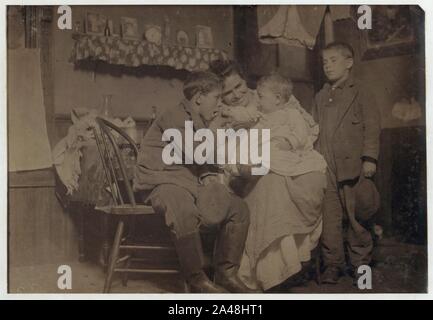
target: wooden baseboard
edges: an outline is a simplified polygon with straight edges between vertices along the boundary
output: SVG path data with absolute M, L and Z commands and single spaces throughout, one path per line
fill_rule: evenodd
M 54 169 L 53 167 L 45 169 L 25 171 L 11 172 L 8 173 L 8 184 L 9 188 L 27 188 L 50 187 L 55 187 Z

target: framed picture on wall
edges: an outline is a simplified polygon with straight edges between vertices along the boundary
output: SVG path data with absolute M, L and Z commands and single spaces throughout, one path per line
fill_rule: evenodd
M 85 21 L 86 33 L 89 34 L 98 35 L 102 35 L 104 34 L 104 30 L 106 26 L 107 21 L 107 17 L 101 14 L 93 12 L 87 12 L 86 14 Z
M 180 46 L 188 46 L 190 45 L 189 40 L 188 34 L 184 31 L 183 30 L 179 30 L 177 33 L 176 37 L 177 43 Z
M 196 28 L 196 43 L 197 47 L 202 48 L 213 48 L 213 42 L 212 29 L 208 26 L 197 25 Z
M 162 41 L 162 30 L 160 26 L 156 25 L 151 25 L 147 24 L 149 25 L 145 25 L 145 29 L 144 38 L 149 42 L 159 45 L 161 45 Z
M 121 17 L 121 22 L 122 38 L 131 40 L 135 40 L 139 39 L 138 27 L 138 23 L 137 19 L 128 17 Z
M 361 36 L 361 49 L 362 59 L 365 60 L 415 53 L 417 49 L 419 36 L 417 30 L 417 22 L 422 13 L 418 13 L 419 9 L 415 6 L 379 5 L 374 6 L 370 6 L 372 10 L 372 28 L 369 30 L 360 30 Z

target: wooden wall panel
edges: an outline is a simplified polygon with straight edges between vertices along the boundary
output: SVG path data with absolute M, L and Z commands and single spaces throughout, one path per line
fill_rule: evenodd
M 54 183 L 54 168 L 45 170 L 37 170 L 29 172 L 17 172 L 9 173 L 8 217 L 9 221 L 8 227 L 9 233 L 9 267 L 59 263 L 70 261 L 78 261 L 78 238 L 77 227 L 74 223 L 76 219 L 63 210 L 55 196 Z M 68 129 L 72 123 L 69 116 L 63 115 L 56 115 L 51 140 L 53 146 L 67 134 Z M 138 119 L 137 124 L 139 130 L 142 134 L 150 124 L 149 119 Z
M 75 228 L 69 215 L 63 211 L 54 194 L 54 187 L 44 187 L 13 187 L 9 188 L 9 221 L 8 225 L 9 253 L 9 266 L 11 267 L 70 262 L 78 260 L 77 236 Z
M 62 210 L 54 194 L 54 180 L 53 169 L 9 173 L 8 187 L 8 219 L 9 267 L 56 263 L 64 263 L 68 261 L 75 261 L 78 257 L 76 232 L 70 216 Z M 54 127 L 53 86 L 52 65 L 53 61 L 52 38 L 52 30 L 51 26 L 54 7 L 34 6 L 13 6 L 8 9 L 8 26 L 17 26 L 8 32 L 8 46 L 12 49 L 26 46 L 41 49 L 41 65 L 43 90 L 48 132 L 51 144 L 53 146 Z M 27 41 L 17 41 L 22 39 Z

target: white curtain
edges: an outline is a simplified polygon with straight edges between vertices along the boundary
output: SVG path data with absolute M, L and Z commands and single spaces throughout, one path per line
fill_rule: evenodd
M 315 44 L 317 35 L 325 15 L 326 10 L 328 6 L 310 5 L 311 6 L 299 5 L 284 5 L 280 6 L 259 6 L 257 11 L 259 31 L 258 36 L 261 42 L 271 44 L 279 43 L 291 46 L 313 48 Z M 351 17 L 350 6 L 345 5 L 339 6 L 329 6 L 329 15 L 328 17 L 330 22 Z M 328 34 L 330 29 L 325 27 Z M 327 24 L 329 28 L 329 21 Z

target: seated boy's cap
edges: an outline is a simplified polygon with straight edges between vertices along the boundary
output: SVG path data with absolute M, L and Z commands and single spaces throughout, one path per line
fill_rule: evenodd
M 358 221 L 363 222 L 369 220 L 378 210 L 380 206 L 380 196 L 378 191 L 374 183 L 371 179 L 365 178 L 361 178 L 358 182 L 355 187 L 355 216 Z

